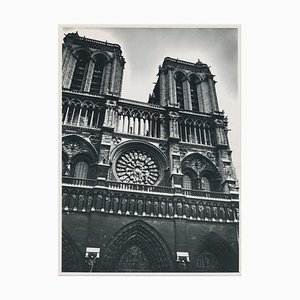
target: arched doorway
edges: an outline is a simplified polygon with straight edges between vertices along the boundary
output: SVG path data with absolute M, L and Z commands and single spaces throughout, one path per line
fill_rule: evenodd
M 63 228 L 62 233 L 62 252 L 61 271 L 64 272 L 81 272 L 85 271 L 84 256 L 77 247 L 71 238 Z
M 191 258 L 191 272 L 238 272 L 238 256 L 227 242 L 215 233 L 211 232 L 205 236 L 201 239 L 196 247 L 194 252 Z
M 108 245 L 102 258 L 100 268 L 98 271 L 111 272 L 169 272 L 173 270 L 173 266 L 170 253 L 165 243 L 158 233 L 149 225 L 142 221 L 137 221 L 127 225 L 115 234 Z

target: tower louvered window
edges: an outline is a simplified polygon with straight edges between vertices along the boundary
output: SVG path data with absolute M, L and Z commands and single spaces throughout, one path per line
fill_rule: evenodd
M 192 107 L 192 111 L 197 112 L 199 112 L 199 106 L 197 92 L 196 82 L 194 77 L 193 77 L 190 82 L 191 99 Z
M 183 90 L 182 76 L 180 75 L 178 75 L 176 79 L 176 89 L 177 103 L 179 104 L 179 108 L 184 109 L 184 105 Z
M 90 91 L 91 93 L 100 94 L 101 85 L 102 81 L 104 64 L 102 60 L 100 59 L 98 59 L 95 64 L 94 71 L 92 79 Z
M 88 170 L 88 166 L 87 162 L 83 161 L 79 161 L 75 166 L 74 175 L 75 178 L 79 178 L 83 179 L 87 178 Z
M 86 53 L 82 52 L 79 56 L 76 63 L 75 69 L 73 75 L 72 81 L 70 89 L 76 91 L 80 91 L 83 89 L 84 85 L 84 78 L 85 76 L 88 63 L 88 57 Z

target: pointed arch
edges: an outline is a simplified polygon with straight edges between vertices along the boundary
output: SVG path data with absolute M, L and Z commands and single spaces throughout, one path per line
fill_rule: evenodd
M 87 157 L 89 157 L 88 161 L 90 162 L 88 163 L 95 163 L 98 159 L 98 154 L 96 149 L 95 148 L 89 141 L 82 137 L 78 135 L 72 134 L 68 135 L 66 135 L 62 137 L 63 143 L 63 148 L 62 150 L 67 153 L 70 158 L 72 158 L 83 154 Z M 76 145 L 71 145 L 75 142 L 78 142 L 78 146 Z M 68 141 L 71 143 L 70 145 L 65 145 Z
M 199 81 L 199 80 L 195 75 L 191 75 L 193 76 L 190 76 L 190 87 L 191 97 L 192 111 L 195 112 L 199 112 L 199 101 L 197 93 L 197 81 Z
M 76 51 L 75 55 L 77 59 L 75 66 L 71 83 L 70 89 L 75 91 L 79 91 L 83 90 L 86 73 L 87 73 L 88 63 L 90 59 L 90 53 L 84 49 L 83 51 L 83 49 L 81 50 Z
M 138 220 L 128 224 L 116 233 L 111 239 L 104 252 L 101 262 L 100 271 L 111 272 L 116 272 L 118 267 L 119 262 L 122 256 L 130 247 L 135 246 L 139 248 L 147 259 L 151 270 L 151 272 L 168 272 L 174 270 L 171 254 L 164 240 L 160 235 L 153 227 L 142 221 Z
M 221 237 L 217 234 L 211 231 L 200 239 L 191 256 L 191 271 L 198 272 L 238 272 L 238 256 L 228 242 Z
M 192 170 L 195 174 L 193 178 L 195 183 L 194 182 L 193 188 L 198 189 L 202 189 L 208 191 L 221 191 L 221 176 L 217 167 L 213 163 L 210 159 L 199 153 L 191 153 L 184 158 L 181 163 L 181 166 L 183 174 L 190 173 L 190 175 Z
M 101 89 L 103 84 L 104 71 L 104 67 L 108 60 L 108 57 L 103 53 L 97 53 L 97 54 L 93 56 L 94 63 L 94 67 L 91 84 L 90 91 L 92 93 L 96 94 L 100 94 Z
M 62 232 L 62 244 L 61 249 L 62 253 L 61 270 L 63 272 L 81 272 L 85 271 L 84 256 L 80 251 L 67 232 L 66 232 L 63 227 Z
M 175 80 L 176 90 L 176 94 L 177 104 L 178 104 L 180 109 L 185 109 L 184 104 L 183 84 L 183 81 L 186 77 L 182 72 L 178 71 L 174 74 Z

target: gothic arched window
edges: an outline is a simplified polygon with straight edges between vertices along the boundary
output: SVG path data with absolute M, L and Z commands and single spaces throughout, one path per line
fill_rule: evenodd
M 188 175 L 183 175 L 183 188 L 186 189 L 191 190 L 192 188 L 192 180 L 190 176 Z
M 79 178 L 83 179 L 87 178 L 88 172 L 88 163 L 84 161 L 80 161 L 76 163 L 74 172 L 74 176 L 75 178 Z
M 179 104 L 179 108 L 184 109 L 184 105 L 183 90 L 183 80 L 182 82 L 183 77 L 179 72 L 176 77 L 176 91 L 177 103 Z
M 90 91 L 91 93 L 100 94 L 101 85 L 102 81 L 104 65 L 104 61 L 102 57 L 98 57 L 98 58 L 95 63 L 93 75 L 91 85 Z
M 76 91 L 81 91 L 84 87 L 84 78 L 86 74 L 89 58 L 87 53 L 83 51 L 79 53 L 75 67 L 72 80 L 70 89 Z
M 206 191 L 210 191 L 211 189 L 210 182 L 208 178 L 204 176 L 202 176 L 201 179 L 201 189 Z
M 196 79 L 193 75 L 193 77 L 191 77 L 190 84 L 191 97 L 192 111 L 197 112 L 199 112 L 199 105 L 197 93 Z

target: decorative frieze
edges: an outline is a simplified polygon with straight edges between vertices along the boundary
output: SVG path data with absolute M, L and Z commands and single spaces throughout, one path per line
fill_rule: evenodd
M 191 200 L 182 198 L 170 197 L 147 196 L 141 195 L 128 194 L 109 192 L 94 192 L 69 189 L 63 189 L 63 211 L 91 212 L 96 211 L 111 214 L 117 214 L 161 218 L 181 218 L 196 221 L 221 222 L 237 222 L 239 218 L 239 210 L 237 204 L 228 203 L 212 202 L 197 200 Z

